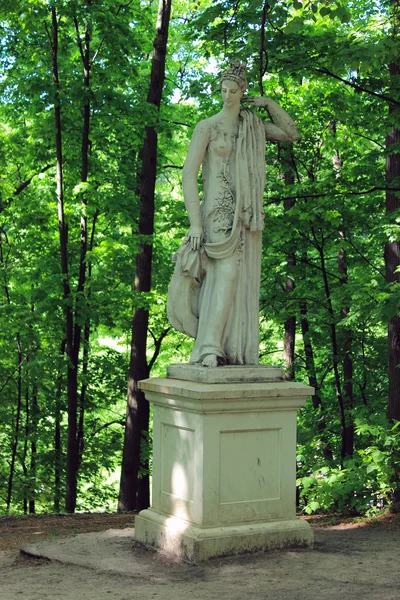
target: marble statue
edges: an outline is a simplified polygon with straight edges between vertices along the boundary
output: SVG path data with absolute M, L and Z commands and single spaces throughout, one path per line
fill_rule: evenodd
M 223 105 L 222 110 L 210 118 L 200 121 L 195 127 L 184 166 L 182 182 L 185 205 L 189 216 L 190 228 L 186 237 L 174 256 L 175 268 L 168 292 L 167 312 L 172 327 L 196 339 L 190 361 L 208 367 L 226 364 L 258 364 L 259 350 L 259 300 L 261 269 L 262 231 L 264 226 L 263 195 L 265 184 L 265 141 L 295 142 L 299 137 L 295 122 L 272 98 L 244 96 L 246 85 L 246 64 L 236 59 L 220 77 Z M 242 104 L 267 108 L 273 122 L 265 122 L 249 108 Z M 200 203 L 197 177 L 202 165 L 203 199 Z

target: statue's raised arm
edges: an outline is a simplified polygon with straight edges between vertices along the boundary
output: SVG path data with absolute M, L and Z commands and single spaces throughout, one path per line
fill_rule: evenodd
M 170 322 L 177 329 L 196 339 L 190 361 L 208 367 L 226 364 L 258 364 L 259 348 L 259 299 L 261 268 L 262 232 L 264 224 L 263 197 L 265 182 L 265 140 L 288 142 L 296 141 L 299 137 L 295 122 L 274 100 L 264 97 L 244 97 L 246 86 L 246 64 L 236 59 L 220 77 L 223 106 L 221 111 L 198 124 L 194 131 L 183 170 L 183 194 L 190 221 L 190 228 L 187 236 L 174 256 L 175 268 L 169 289 L 167 309 Z M 241 102 L 251 105 L 267 107 L 274 123 L 265 122 L 249 108 L 241 106 Z M 203 197 L 200 203 L 197 179 L 201 165 L 203 180 Z
M 274 123 L 268 122 L 264 123 L 266 139 L 270 141 L 287 142 L 296 142 L 300 137 L 298 130 L 295 123 L 288 113 L 283 109 L 272 99 L 268 97 L 247 97 L 243 97 L 242 101 L 254 106 L 266 108 L 271 116 Z

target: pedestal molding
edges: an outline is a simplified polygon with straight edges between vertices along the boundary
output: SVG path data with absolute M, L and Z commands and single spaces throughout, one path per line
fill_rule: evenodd
M 142 511 L 137 517 L 135 527 L 136 539 L 146 545 L 159 548 L 166 552 L 183 559 L 196 563 L 213 557 L 243 553 L 264 551 L 270 549 L 290 547 L 303 547 L 312 548 L 314 543 L 314 535 L 308 523 L 298 518 L 286 519 L 257 523 L 247 523 L 235 524 L 223 527 L 203 527 L 178 518 L 162 514 L 152 509 Z
M 152 378 L 139 382 L 139 387 L 145 392 L 146 398 L 155 405 L 166 406 L 176 410 L 183 410 L 202 413 L 245 412 L 253 411 L 253 412 L 277 410 L 281 411 L 296 410 L 303 406 L 307 398 L 314 393 L 314 388 L 296 383 L 287 382 L 255 383 L 250 384 L 236 383 L 209 384 L 176 380 L 165 378 Z

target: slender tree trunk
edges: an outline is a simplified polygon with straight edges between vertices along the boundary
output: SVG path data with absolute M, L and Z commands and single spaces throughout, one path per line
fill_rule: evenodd
M 286 371 L 285 380 L 293 380 L 295 376 L 295 363 L 294 365 L 295 349 L 296 321 L 296 315 L 292 313 L 286 320 L 284 324 L 284 359 Z M 290 158 L 290 164 L 285 168 L 284 175 L 284 179 L 285 185 L 293 185 L 295 180 L 293 165 L 293 158 L 291 153 Z M 295 288 L 294 279 L 288 275 L 286 278 L 285 286 L 288 299 L 289 299 Z M 292 271 L 296 264 L 296 257 L 295 252 L 290 252 L 288 259 L 288 272 Z M 286 212 L 295 206 L 295 199 L 284 199 L 284 208 Z
M 269 60 L 268 53 L 265 47 L 265 32 L 268 13 L 270 8 L 268 0 L 264 0 L 262 12 L 260 32 L 259 60 L 259 82 L 258 80 L 260 96 L 264 96 L 263 78 L 268 69 L 268 64 Z
M 329 445 L 329 439 L 326 433 L 326 421 L 320 391 L 320 387 L 317 379 L 314 355 L 311 338 L 308 316 L 307 304 L 304 300 L 300 302 L 301 326 L 306 362 L 306 368 L 308 376 L 309 384 L 315 389 L 315 393 L 312 399 L 314 409 L 320 413 L 320 417 L 317 423 L 317 427 L 321 442 L 323 446 L 322 450 L 324 455 L 328 460 L 332 460 L 332 451 Z
M 388 327 L 388 367 L 389 381 L 388 404 L 388 420 L 400 420 L 400 315 L 395 315 L 390 319 Z M 400 152 L 391 150 L 392 146 L 400 148 L 400 129 L 393 126 L 386 136 L 386 147 L 387 151 L 386 162 L 386 180 L 389 189 L 395 180 L 400 178 Z M 388 283 L 400 282 L 400 271 L 396 271 L 400 265 L 400 240 L 386 242 L 385 250 L 386 279 Z M 386 211 L 389 216 L 400 209 L 400 199 L 397 192 L 388 191 L 386 193 Z M 400 64 L 390 64 L 389 68 L 393 82 L 400 77 Z M 389 123 L 393 120 L 399 108 L 392 104 L 389 108 Z M 396 20 L 395 31 L 397 35 L 398 21 L 398 14 L 394 16 Z M 396 11 L 400 10 L 396 5 Z
M 123 511 L 141 510 L 149 506 L 148 460 L 141 461 L 140 452 L 142 436 L 147 436 L 149 417 L 149 406 L 138 386 L 138 381 L 148 377 L 149 370 L 146 358 L 146 350 L 149 313 L 147 307 L 134 308 L 132 327 L 132 337 L 128 384 L 128 398 L 118 510 Z M 145 139 L 139 158 L 141 163 L 140 180 L 140 212 L 138 234 L 148 236 L 148 241 L 140 243 L 136 261 L 136 270 L 134 288 L 136 292 L 149 292 L 151 287 L 152 247 L 151 237 L 154 231 L 154 202 L 157 160 L 157 133 L 155 127 L 146 127 Z M 160 0 L 159 4 L 149 89 L 147 101 L 160 109 L 165 74 L 165 66 L 171 7 L 171 0 Z M 141 468 L 147 474 L 139 480 L 138 476 Z
M 36 510 L 35 506 L 36 484 L 36 475 L 37 453 L 37 433 L 39 416 L 38 391 L 37 386 L 34 382 L 32 389 L 31 432 L 31 449 L 30 472 L 30 481 L 31 483 L 29 488 L 30 492 L 29 503 L 29 513 L 34 515 Z
M 86 214 L 87 200 L 85 193 L 82 194 L 81 245 L 78 281 L 75 308 L 75 314 L 71 311 L 71 322 L 67 328 L 71 327 L 71 332 L 67 331 L 67 354 L 69 359 L 67 375 L 68 417 L 68 434 L 66 480 L 66 499 L 65 506 L 67 513 L 75 512 L 77 493 L 77 480 L 79 464 L 78 419 L 78 372 L 82 333 L 82 314 L 85 310 L 86 257 L 87 253 L 87 218 Z M 90 99 L 89 95 L 90 79 L 90 35 L 89 26 L 86 24 L 83 45 L 80 37 L 78 20 L 74 17 L 77 36 L 77 41 L 83 65 L 83 84 L 86 91 L 84 104 L 82 112 L 83 119 L 81 157 L 81 182 L 86 183 L 88 178 L 88 165 L 90 118 Z M 53 10 L 53 31 L 58 32 L 55 10 Z M 58 43 L 58 34 L 56 43 L 54 34 L 53 49 Z M 86 0 L 86 4 L 91 4 L 91 0 Z
M 332 359 L 336 392 L 339 408 L 341 428 L 341 454 L 342 460 L 346 455 L 345 433 L 346 431 L 346 417 L 342 391 L 342 387 L 339 370 L 339 356 L 335 318 L 332 302 L 330 289 L 327 270 L 326 269 L 324 249 L 324 236 L 321 232 L 321 243 L 319 243 L 313 230 L 315 244 L 320 256 L 320 261 L 328 312 L 329 314 L 332 351 Z
M 353 394 L 353 371 L 352 348 L 352 332 L 346 327 L 342 327 L 343 349 L 343 396 L 344 408 L 346 415 L 346 424 L 344 430 L 343 450 L 344 456 L 352 456 L 354 449 L 354 426 L 352 413 L 354 401 Z M 338 257 L 338 270 L 341 277 L 341 282 L 342 286 L 348 285 L 347 256 L 345 249 L 343 247 L 339 250 Z M 344 303 L 340 310 L 342 320 L 347 317 L 351 308 Z M 340 235 L 343 240 L 345 239 L 345 232 L 339 231 Z
M 367 386 L 367 365 L 365 349 L 365 344 L 364 339 L 361 339 L 361 343 L 362 367 L 362 371 L 363 375 L 362 378 L 362 382 L 360 385 L 360 390 L 362 399 L 365 406 L 369 405 L 368 404 L 366 392 Z
M 61 398 L 63 385 L 63 370 L 61 366 L 57 379 L 55 394 L 55 417 L 54 440 L 54 510 L 56 513 L 60 513 L 61 501 L 61 479 L 62 459 L 61 436 L 61 417 L 62 413 Z M 61 344 L 60 354 L 62 360 L 64 356 L 66 347 L 66 340 L 64 339 Z
M 84 450 L 84 421 L 86 397 L 88 370 L 89 354 L 90 332 L 90 323 L 87 322 L 84 327 L 83 344 L 82 371 L 82 379 L 81 390 L 79 400 L 79 413 L 77 435 L 78 457 L 78 461 L 77 470 L 79 471 L 82 461 Z
M 302 333 L 305 355 L 306 367 L 309 383 L 315 390 L 315 394 L 312 398 L 314 409 L 317 410 L 322 407 L 322 403 L 319 391 L 319 385 L 317 380 L 314 355 L 311 339 L 308 317 L 307 303 L 304 300 L 300 302 L 301 326 Z
M 16 335 L 17 355 L 17 365 L 16 369 L 17 375 L 17 401 L 15 425 L 12 444 L 11 445 L 11 459 L 9 476 L 7 482 L 6 511 L 9 512 L 11 506 L 13 485 L 16 459 L 17 453 L 22 405 L 22 352 L 20 334 L 18 331 Z M 2 285 L 5 293 L 7 305 L 11 305 L 11 300 L 9 287 L 6 275 L 6 269 L 7 265 L 3 250 L 3 236 L 8 244 L 7 234 L 0 228 L 0 258 L 3 274 L 3 283 Z
M 71 290 L 69 280 L 68 257 L 68 240 L 64 209 L 63 178 L 63 154 L 59 72 L 58 65 L 58 23 L 56 9 L 53 5 L 51 9 L 52 19 L 52 33 L 48 32 L 52 55 L 52 71 L 55 90 L 54 97 L 55 135 L 56 157 L 56 170 L 58 215 L 60 242 L 60 257 L 63 280 L 63 294 L 66 332 L 66 353 L 68 358 L 67 377 L 67 395 L 68 429 L 66 478 L 66 512 L 74 512 L 76 502 L 77 436 L 77 361 L 76 348 L 74 342 L 74 322 Z
M 344 385 L 343 383 L 343 400 L 346 417 L 346 423 L 343 434 L 344 437 L 342 443 L 343 447 L 342 451 L 344 456 L 352 456 L 354 449 L 354 427 L 352 411 L 354 402 L 353 395 L 353 386 L 352 333 L 347 327 L 342 327 L 342 336 L 343 362 L 342 364 Z M 340 310 L 341 319 L 346 319 L 351 309 L 346 300 L 346 290 L 348 282 L 347 254 L 344 243 L 346 239 L 345 231 L 342 229 L 338 232 L 342 243 L 338 253 L 338 270 L 341 280 L 343 295 L 344 300 Z M 342 169 L 342 159 L 337 147 L 333 156 L 333 164 L 336 174 L 336 178 L 340 178 Z M 337 132 L 336 124 L 334 121 L 331 126 L 333 135 L 336 142 Z
M 24 447 L 22 459 L 22 464 L 26 483 L 23 503 L 24 511 L 27 515 L 29 507 L 29 514 L 35 514 L 36 475 L 37 436 L 37 429 L 39 413 L 39 409 L 37 396 L 38 391 L 35 383 L 32 388 L 31 400 L 30 402 L 29 385 L 26 386 L 25 399 L 25 410 L 26 414 L 25 421 L 25 434 Z M 31 445 L 30 462 L 29 471 L 26 465 L 29 440 Z
M 87 196 L 84 191 L 81 196 L 82 205 L 81 228 L 81 247 L 79 261 L 79 270 L 75 309 L 73 317 L 73 332 L 72 355 L 69 362 L 67 378 L 68 394 L 68 436 L 67 459 L 67 490 L 65 502 L 66 512 L 74 513 L 76 504 L 78 472 L 83 452 L 83 430 L 86 381 L 83 381 L 81 393 L 78 399 L 78 380 L 79 358 L 82 341 L 82 319 L 87 307 L 87 299 L 84 295 L 87 281 Z M 85 99 L 82 110 L 81 176 L 81 183 L 87 183 L 89 171 L 90 125 L 90 72 L 91 68 L 90 55 L 90 46 L 91 36 L 89 24 L 86 24 L 82 43 L 77 17 L 73 16 L 79 52 L 82 60 L 83 70 L 83 83 Z M 84 370 L 83 377 L 87 376 L 87 366 L 90 329 L 90 325 L 86 319 L 84 330 Z M 91 0 L 85 0 L 88 6 L 92 3 Z
M 86 214 L 87 200 L 86 193 L 82 193 L 81 242 L 78 281 L 75 308 L 73 306 L 68 269 L 68 248 L 67 231 L 64 213 L 62 135 L 61 122 L 60 87 L 58 69 L 58 25 L 56 9 L 52 6 L 52 33 L 49 37 L 52 53 L 52 62 L 53 78 L 55 86 L 55 100 L 54 105 L 56 133 L 57 181 L 58 214 L 59 219 L 61 264 L 63 277 L 66 324 L 66 351 L 68 359 L 67 378 L 68 439 L 67 446 L 66 475 L 66 494 L 65 507 L 67 512 L 71 513 L 75 511 L 77 492 L 77 478 L 79 463 L 78 417 L 78 372 L 82 333 L 82 315 L 85 311 L 86 260 L 87 252 L 87 218 Z M 79 25 L 76 17 L 74 17 L 78 46 L 83 65 L 83 84 L 86 91 L 82 113 L 83 119 L 81 157 L 81 182 L 86 183 L 88 178 L 90 118 L 90 98 L 89 94 L 90 82 L 90 37 L 89 25 L 86 25 L 83 44 L 79 31 Z M 87 5 L 91 5 L 91 0 L 86 0 Z M 80 406 L 80 414 L 84 414 Z
M 16 460 L 19 437 L 20 422 L 22 406 L 22 353 L 20 335 L 18 332 L 16 337 L 17 349 L 17 363 L 18 367 L 17 374 L 17 403 L 14 436 L 11 449 L 11 460 L 9 477 L 8 478 L 6 506 L 7 512 L 9 512 L 11 506 L 15 465 Z
M 30 430 L 29 390 L 29 386 L 27 384 L 25 392 L 25 432 L 23 452 L 21 461 L 24 474 L 25 482 L 24 487 L 23 510 L 25 516 L 28 512 L 28 500 L 30 493 L 30 485 L 28 485 L 28 471 L 26 463 L 27 463 L 28 446 Z
M 82 383 L 80 396 L 79 409 L 78 438 L 78 469 L 80 468 L 84 451 L 84 420 L 88 374 L 88 369 L 90 350 L 90 343 L 91 323 L 89 315 L 85 322 L 83 341 L 82 374 Z M 92 273 L 92 266 L 91 261 L 88 261 L 87 284 L 87 305 L 89 310 L 90 308 L 91 290 L 90 285 Z M 99 213 L 96 209 L 93 219 L 92 228 L 89 245 L 89 252 L 93 251 L 96 224 Z
M 387 184 L 386 201 L 386 212 L 389 217 L 400 210 L 400 198 L 396 192 L 392 192 L 388 189 L 400 179 L 400 129 L 396 126 L 399 120 L 399 107 L 393 104 L 389 104 L 389 124 L 392 128 L 386 135 L 386 180 Z M 390 319 L 388 326 L 388 373 L 389 381 L 387 414 L 389 421 L 400 421 L 400 316 L 397 314 Z M 400 240 L 388 241 L 385 245 L 385 257 L 386 279 L 389 284 L 400 283 Z M 391 0 L 392 40 L 398 43 L 400 27 L 400 0 Z M 391 84 L 391 97 L 398 98 L 399 90 L 400 63 L 391 63 L 389 69 Z M 391 508 L 392 512 L 400 513 L 400 465 L 397 465 L 397 472 L 393 482 L 394 489 Z

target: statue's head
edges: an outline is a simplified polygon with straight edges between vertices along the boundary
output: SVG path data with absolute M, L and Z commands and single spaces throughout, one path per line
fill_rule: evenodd
M 246 76 L 246 63 L 244 63 L 239 60 L 235 60 L 230 63 L 229 68 L 221 74 L 220 79 L 222 97 L 224 102 L 224 105 L 228 107 L 239 106 L 247 85 Z
M 238 59 L 234 59 L 236 60 L 231 61 L 230 65 L 228 69 L 222 72 L 220 79 L 221 87 L 224 81 L 232 81 L 238 84 L 239 88 L 244 92 L 247 86 L 246 73 L 246 63 Z

